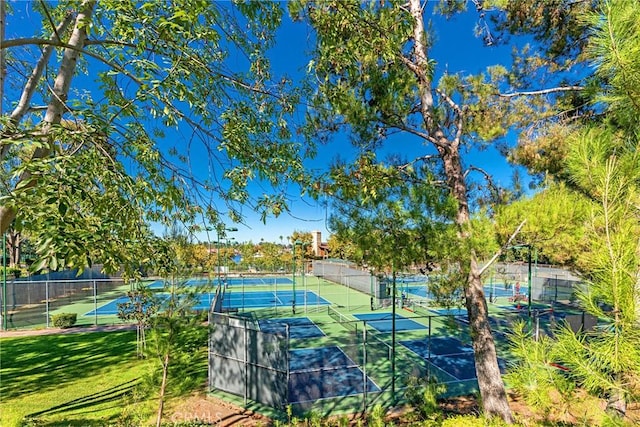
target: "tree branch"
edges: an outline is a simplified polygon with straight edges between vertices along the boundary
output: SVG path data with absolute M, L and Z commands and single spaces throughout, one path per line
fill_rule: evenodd
M 494 263 L 499 256 L 503 254 L 506 249 L 510 246 L 513 240 L 519 233 L 526 222 L 525 218 L 520 224 L 504 245 L 494 255 L 483 267 L 479 269 L 479 275 L 481 276 L 486 270 L 489 267 Z
M 19 101 L 16 107 L 11 114 L 10 119 L 14 126 L 18 124 L 29 110 L 29 105 L 48 62 L 55 46 L 61 43 L 50 40 L 46 40 L 46 45 L 31 74 L 26 82 Z M 56 29 L 56 38 L 60 33 L 64 32 L 71 22 L 73 17 L 72 13 L 68 13 L 60 24 Z M 0 150 L 0 159 L 4 158 L 8 152 L 10 144 L 2 143 Z M 6 47 L 6 43 L 3 43 L 3 48 Z
M 439 89 L 436 89 L 436 91 L 440 96 L 453 110 L 456 114 L 455 122 L 456 130 L 455 136 L 453 142 L 454 145 L 459 145 L 462 133 L 463 126 L 464 114 L 463 109 L 451 98 L 445 93 Z
M 95 0 L 85 0 L 81 6 L 81 11 L 77 14 L 74 28 L 69 40 L 70 48 L 65 49 L 60 65 L 59 71 L 54 81 L 53 94 L 49 102 L 41 130 L 41 135 L 46 137 L 53 125 L 60 124 L 72 79 L 76 69 L 78 52 L 82 51 L 82 47 L 87 35 L 86 30 L 86 23 L 91 18 L 95 4 Z M 15 207 L 3 206 L 0 209 L 0 233 L 4 233 L 16 217 Z M 37 184 L 29 172 L 25 171 L 21 175 L 16 185 L 20 185 L 24 189 L 32 187 Z M 52 150 L 48 145 L 36 149 L 31 156 L 31 160 L 43 158 L 49 155 Z
M 585 88 L 582 86 L 562 86 L 564 87 L 559 87 L 534 91 L 517 92 L 506 94 L 499 93 L 498 96 L 505 98 L 510 98 L 524 96 L 535 96 L 544 95 L 552 93 L 564 92 L 575 91 L 580 91 Z

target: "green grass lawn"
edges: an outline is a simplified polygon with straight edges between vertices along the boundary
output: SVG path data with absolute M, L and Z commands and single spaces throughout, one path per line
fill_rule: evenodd
M 118 423 L 126 414 L 144 417 L 149 417 L 149 405 L 132 403 L 134 387 L 150 368 L 150 362 L 135 357 L 136 339 L 135 331 L 104 333 L 86 333 L 8 338 L 0 339 L 0 425 L 8 427 L 25 425 L 25 420 L 34 419 L 33 426 L 100 426 Z

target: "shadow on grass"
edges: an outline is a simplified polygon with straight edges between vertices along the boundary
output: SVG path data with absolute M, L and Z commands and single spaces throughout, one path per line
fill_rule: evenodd
M 3 339 L 0 346 L 0 359 L 2 359 L 0 393 L 4 399 L 9 399 L 27 394 L 40 393 L 57 387 L 66 382 L 100 375 L 101 371 L 135 360 L 136 337 L 135 332 L 125 332 L 95 333 L 85 333 L 62 335 L 51 335 Z
M 100 392 L 89 395 L 82 398 L 63 403 L 50 408 L 27 415 L 26 418 L 36 418 L 45 415 L 50 415 L 62 412 L 74 411 L 118 400 L 132 391 L 137 384 L 139 384 L 140 380 L 136 379 L 118 385 Z

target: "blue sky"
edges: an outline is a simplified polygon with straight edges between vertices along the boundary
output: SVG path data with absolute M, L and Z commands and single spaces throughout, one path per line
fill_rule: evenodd
M 472 7 L 470 12 L 450 20 L 438 18 L 436 22 L 437 40 L 430 53 L 437 62 L 436 75 L 441 75 L 444 71 L 453 72 L 478 73 L 489 65 L 508 62 L 510 58 L 510 46 L 484 48 L 481 40 L 474 35 L 474 27 L 477 22 L 477 14 Z M 322 203 L 295 196 L 301 191 L 293 187 L 287 192 L 292 196 L 289 213 L 284 213 L 278 218 L 268 218 L 265 225 L 251 209 L 244 209 L 245 224 L 227 224 L 239 229 L 232 234 L 236 240 L 258 242 L 262 240 L 279 242 L 282 235 L 284 241 L 295 231 L 321 231 L 324 239 L 330 234 L 326 220 L 330 214 Z M 274 69 L 274 75 L 286 74 L 295 80 L 303 79 L 308 62 L 307 52 L 312 48 L 313 34 L 304 24 L 293 23 L 287 17 L 279 33 L 278 43 L 269 53 Z M 508 186 L 513 170 L 492 147 L 481 152 L 472 151 L 465 157 L 467 165 L 472 164 L 483 168 L 493 175 L 497 183 Z M 334 142 L 326 146 L 321 146 L 317 158 L 306 161 L 307 168 L 323 171 L 339 155 L 342 160 L 353 158 L 358 154 L 348 143 L 344 137 L 337 136 Z M 13 2 L 14 14 L 8 18 L 7 38 L 12 38 L 18 34 L 32 35 L 35 26 L 39 24 L 39 16 L 31 11 L 28 3 Z M 399 154 L 408 158 L 423 154 L 424 147 L 396 142 L 383 150 L 387 154 Z M 206 170 L 206 166 L 198 165 L 198 150 L 194 150 L 190 160 L 196 169 Z M 179 140 L 189 136 L 177 132 L 166 137 Z M 262 191 L 259 185 L 253 185 L 252 190 L 256 192 Z M 207 236 L 203 233 L 196 237 L 206 242 Z M 162 233 L 162 227 L 154 227 L 158 233 Z M 222 175 L 218 169 L 217 175 Z
M 511 47 L 507 46 L 484 47 L 480 39 L 474 35 L 474 27 L 477 22 L 477 13 L 472 10 L 467 13 L 450 20 L 437 18 L 437 41 L 430 53 L 437 62 L 437 75 L 441 75 L 444 71 L 455 72 L 478 73 L 490 65 L 510 62 Z M 252 240 L 259 241 L 261 237 L 268 241 L 279 241 L 279 236 L 289 236 L 294 230 L 305 231 L 320 230 L 324 240 L 331 232 L 327 230 L 325 219 L 330 213 L 317 203 L 309 200 L 298 200 L 291 203 L 292 216 L 286 214 L 276 219 L 268 218 L 267 225 L 262 225 L 256 216 L 249 215 L 249 228 L 238 225 L 239 231 L 235 233 L 240 241 Z M 272 64 L 276 73 L 283 72 L 299 78 L 309 62 L 306 52 L 312 48 L 313 35 L 303 24 L 291 23 L 288 18 L 280 32 L 278 45 L 271 53 Z M 482 151 L 474 150 L 465 157 L 466 163 L 481 167 L 491 173 L 497 184 L 510 185 L 513 168 L 492 146 Z M 310 168 L 321 170 L 331 163 L 338 155 L 343 159 L 355 158 L 356 152 L 345 139 L 338 136 L 332 144 L 322 147 L 317 158 L 307 163 Z M 400 153 L 408 157 L 419 152 L 412 143 L 409 149 L 405 143 L 401 148 L 387 147 L 385 153 Z

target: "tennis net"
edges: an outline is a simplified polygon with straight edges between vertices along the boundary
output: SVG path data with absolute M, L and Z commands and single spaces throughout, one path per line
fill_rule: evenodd
M 347 329 L 356 333 L 358 332 L 358 324 L 357 326 L 358 321 L 351 319 L 329 306 L 328 307 L 328 315 L 334 320 L 346 329 Z

